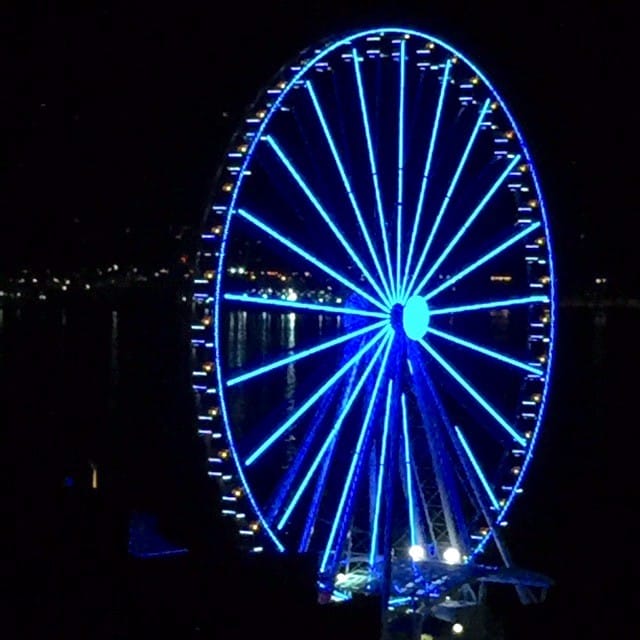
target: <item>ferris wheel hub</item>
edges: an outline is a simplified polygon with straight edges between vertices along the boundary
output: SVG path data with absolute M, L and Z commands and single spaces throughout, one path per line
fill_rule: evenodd
M 402 327 L 407 337 L 413 340 L 420 340 L 426 335 L 429 325 L 430 317 L 430 313 L 428 305 L 424 297 L 420 296 L 411 296 L 402 309 Z

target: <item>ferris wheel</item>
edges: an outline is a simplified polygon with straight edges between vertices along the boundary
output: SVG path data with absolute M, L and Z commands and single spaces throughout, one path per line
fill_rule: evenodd
M 276 75 L 252 106 L 230 145 L 206 226 L 204 258 L 210 265 L 198 283 L 195 349 L 201 364 L 195 385 L 213 474 L 226 481 L 226 512 L 244 522 L 241 532 L 280 551 L 307 552 L 317 558 L 319 588 L 337 600 L 358 592 L 381 592 L 392 607 L 416 597 L 438 599 L 474 575 L 496 548 L 503 564 L 511 564 L 500 534 L 532 458 L 548 392 L 554 334 L 554 274 L 548 224 L 534 166 L 522 136 L 504 101 L 474 64 L 442 40 L 410 29 L 384 28 L 354 33 L 305 51 Z M 232 460 L 234 471 L 218 470 Z

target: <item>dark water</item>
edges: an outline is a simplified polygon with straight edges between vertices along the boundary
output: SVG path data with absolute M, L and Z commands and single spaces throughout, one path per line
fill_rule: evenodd
M 199 511 L 211 508 L 203 484 L 206 473 L 203 451 L 194 433 L 189 364 L 189 307 L 184 303 L 158 298 L 116 305 L 92 301 L 78 302 L 63 309 L 45 304 L 0 310 L 0 367 L 4 432 L 9 434 L 9 456 L 17 462 L 18 533 L 36 549 L 52 507 L 47 499 L 66 482 L 89 483 L 90 460 L 98 467 L 100 487 L 107 487 L 129 507 L 155 511 L 188 542 L 197 529 Z M 636 433 L 640 426 L 637 416 L 639 343 L 636 336 L 640 318 L 636 310 L 618 309 L 597 312 L 585 309 L 561 309 L 553 384 L 544 431 L 525 488 L 525 497 L 515 505 L 506 537 L 517 564 L 550 575 L 557 582 L 543 605 L 526 609 L 508 599 L 503 618 L 512 638 L 556 637 L 572 629 L 568 637 L 611 637 L 612 632 L 636 628 L 631 607 L 637 578 L 637 529 L 633 524 L 639 502 Z M 281 339 L 292 341 L 292 333 L 283 325 Z M 295 379 L 288 392 L 295 393 Z

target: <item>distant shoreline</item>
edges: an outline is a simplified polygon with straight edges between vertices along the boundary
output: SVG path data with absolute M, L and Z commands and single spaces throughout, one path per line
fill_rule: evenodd
M 621 308 L 640 309 L 640 299 L 630 298 L 615 298 L 589 299 L 573 297 L 575 298 L 566 298 L 560 301 L 560 307 L 565 308 L 581 308 L 598 309 Z
M 16 308 L 28 305 L 49 304 L 53 303 L 61 305 L 95 301 L 110 304 L 117 304 L 135 299 L 142 300 L 146 298 L 170 298 L 183 304 L 191 301 L 191 283 L 166 281 L 163 283 L 157 282 L 145 284 L 134 284 L 115 286 L 98 286 L 86 291 L 78 289 L 64 293 L 58 291 L 48 292 L 46 296 L 39 298 L 37 294 L 28 293 L 19 297 L 4 291 L 0 298 L 0 307 L 12 307 Z M 559 308 L 590 309 L 594 310 L 620 308 L 640 310 L 640 299 L 636 298 L 616 297 L 601 298 L 576 296 L 562 298 L 559 302 Z

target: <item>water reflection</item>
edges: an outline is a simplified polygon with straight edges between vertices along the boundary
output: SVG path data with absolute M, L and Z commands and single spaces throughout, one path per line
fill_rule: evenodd
M 295 367 L 295 363 L 291 363 L 287 366 L 286 377 L 285 396 L 287 407 L 287 412 L 292 411 L 295 405 L 296 372 Z M 295 337 L 296 317 L 296 313 L 288 313 L 283 324 L 286 328 L 286 345 L 288 349 L 294 349 L 296 341 Z
M 296 317 L 296 313 L 289 313 L 286 317 L 286 329 L 287 327 L 286 336 L 286 343 L 288 348 L 293 348 L 295 345 L 295 337 Z
M 229 359 L 228 364 L 233 368 L 243 366 L 246 360 L 247 350 L 247 313 L 243 310 L 229 314 L 228 319 L 228 324 L 229 328 L 227 338 L 227 343 L 229 346 Z
M 295 395 L 297 379 L 296 376 L 296 363 L 290 363 L 287 367 L 286 376 L 285 392 L 286 410 L 288 416 L 295 408 Z M 294 349 L 296 342 L 295 330 L 296 328 L 296 313 L 288 313 L 283 319 L 283 324 L 286 328 L 286 345 L 288 349 Z M 283 468 L 288 468 L 297 454 L 296 437 L 291 433 L 286 440 L 285 460 L 283 464 Z

